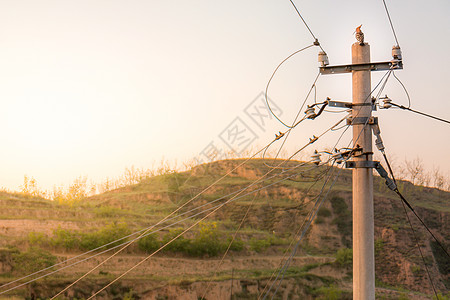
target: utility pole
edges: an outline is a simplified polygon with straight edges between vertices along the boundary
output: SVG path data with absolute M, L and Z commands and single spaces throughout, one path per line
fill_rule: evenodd
M 353 141 L 353 149 L 359 146 L 362 148 L 362 155 L 353 158 L 355 165 L 353 172 L 353 202 L 352 206 L 353 218 L 353 299 L 358 300 L 366 300 L 375 299 L 375 273 L 374 250 L 374 219 L 373 196 L 373 170 L 363 163 L 372 161 L 372 131 L 371 126 L 365 126 L 368 124 L 372 114 L 371 87 L 371 70 L 352 71 L 352 111 Z M 370 63 L 370 47 L 367 43 L 361 44 L 359 42 L 352 44 L 352 64 Z M 359 166 L 358 162 L 363 162 Z
M 352 73 L 352 103 L 328 101 L 328 105 L 336 107 L 352 107 L 352 115 L 346 123 L 353 126 L 353 141 L 352 160 L 346 161 L 346 168 L 353 168 L 353 201 L 352 205 L 353 221 L 353 300 L 375 300 L 375 294 L 374 233 L 373 183 L 373 168 L 377 166 L 377 162 L 372 161 L 373 154 L 372 149 L 372 125 L 378 125 L 378 119 L 371 116 L 374 108 L 371 93 L 371 71 L 377 71 L 399 69 L 403 68 L 400 49 L 397 45 L 392 48 L 393 60 L 385 62 L 370 62 L 370 45 L 363 42 L 364 36 L 352 45 L 352 65 L 329 66 L 327 54 L 323 52 L 319 52 L 320 74 Z

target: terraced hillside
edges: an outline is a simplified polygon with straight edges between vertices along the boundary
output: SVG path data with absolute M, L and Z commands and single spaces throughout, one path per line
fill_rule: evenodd
M 179 237 L 99 295 L 98 299 L 198 299 L 203 296 L 208 299 L 257 299 L 266 292 L 278 299 L 351 299 L 351 172 L 292 161 L 277 168 L 272 168 L 282 162 L 254 159 L 239 167 L 243 160 L 228 160 L 198 166 L 187 172 L 172 172 L 144 179 L 140 183 L 90 197 L 70 206 L 21 194 L 0 193 L 0 274 L 0 294 L 0 299 L 43 299 L 51 297 L 121 248 L 120 244 L 133 239 L 144 233 L 144 237 L 135 242 L 65 292 L 59 298 L 87 298 L 93 293 L 174 238 Z M 399 200 L 396 195 L 385 187 L 383 180 L 377 177 L 375 181 L 375 239 L 377 292 L 379 299 L 431 299 L 432 289 Z M 400 182 L 401 191 L 439 239 L 444 242 L 450 240 L 450 193 Z M 450 262 L 417 221 L 412 217 L 435 287 L 444 294 L 450 287 Z M 277 272 L 291 253 L 311 211 L 318 211 L 315 219 L 284 272 Z M 15 282 L 10 282 L 44 268 L 48 270 Z M 13 289 L 17 285 L 49 273 L 53 274 Z M 284 277 L 281 283 L 271 284 L 277 275 Z M 314 205 L 323 201 L 321 209 Z

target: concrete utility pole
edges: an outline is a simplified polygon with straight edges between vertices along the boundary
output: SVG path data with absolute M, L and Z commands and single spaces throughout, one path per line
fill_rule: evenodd
M 373 170 L 363 163 L 359 166 L 358 162 L 363 162 L 372 161 L 372 131 L 371 126 L 366 126 L 371 116 L 372 111 L 371 90 L 371 70 L 352 71 L 353 102 L 352 100 L 353 116 L 352 117 L 353 133 L 353 148 L 360 146 L 363 153 L 370 153 L 360 156 L 354 157 L 355 165 L 353 172 L 353 299 L 358 300 L 366 300 L 375 299 L 375 274 L 374 251 L 374 220 L 373 197 Z M 352 45 L 352 63 L 357 64 L 370 63 L 370 46 L 366 43 L 362 45 L 359 42 Z
M 380 164 L 372 160 L 372 125 L 377 126 L 378 120 L 371 116 L 373 108 L 371 93 L 371 71 L 385 71 L 397 69 L 403 69 L 400 47 L 395 45 L 392 50 L 393 60 L 385 62 L 370 62 L 370 46 L 364 42 L 364 35 L 361 31 L 359 26 L 356 31 L 356 37 L 358 42 L 352 45 L 352 64 L 348 65 L 329 66 L 327 54 L 323 52 L 319 52 L 320 73 L 325 75 L 329 74 L 352 73 L 353 98 L 351 103 L 328 100 L 328 106 L 352 108 L 352 116 L 346 122 L 353 127 L 353 141 L 352 160 L 346 160 L 346 168 L 353 168 L 353 280 L 353 300 L 375 300 L 375 274 L 374 251 L 374 219 L 373 196 L 373 169 Z

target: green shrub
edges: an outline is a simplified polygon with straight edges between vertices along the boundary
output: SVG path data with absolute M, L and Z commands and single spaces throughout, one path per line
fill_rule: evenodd
M 450 300 L 450 293 L 444 294 L 438 293 L 436 298 L 436 296 L 433 296 L 433 300 Z
M 30 247 L 29 251 L 15 253 L 12 255 L 13 265 L 13 270 L 20 273 L 32 273 L 51 266 L 57 262 L 57 258 L 49 252 L 37 247 Z
M 176 252 L 189 253 L 190 240 L 185 238 L 182 236 L 180 236 L 165 247 L 164 246 L 164 251 Z M 162 240 L 162 244 L 164 245 L 173 239 L 184 231 L 184 229 L 182 228 L 173 228 L 175 229 L 170 229 L 168 233 L 165 234 Z
M 398 296 L 396 300 L 408 300 L 409 298 L 407 294 L 405 293 L 400 293 L 400 295 Z
M 346 248 L 342 248 L 344 249 L 339 249 L 336 254 L 336 260 L 335 262 L 339 265 L 343 267 L 347 267 L 347 268 L 352 266 L 353 253 L 352 249 Z
M 113 243 L 112 242 L 119 239 L 129 235 L 131 231 L 128 226 L 125 222 L 115 222 L 109 224 L 98 231 L 94 232 L 87 233 L 83 233 L 81 236 L 80 247 L 85 250 L 91 250 L 99 247 L 106 244 L 111 243 L 111 244 L 106 247 L 110 248 L 124 242 L 123 240 Z
M 385 244 L 383 239 L 378 239 L 374 241 L 374 250 L 375 256 L 377 256 L 383 253 Z
M 137 296 L 135 292 L 131 289 L 130 291 L 124 294 L 123 299 L 124 300 L 132 300 L 136 299 L 135 297 Z
M 264 251 L 269 247 L 271 246 L 271 243 L 269 239 L 261 239 L 251 238 L 249 242 L 250 246 L 250 249 L 254 251 L 259 253 Z
M 348 208 L 348 206 L 343 198 L 339 197 L 333 197 L 331 200 L 332 207 L 334 212 L 336 216 L 333 220 L 333 223 L 337 225 L 338 230 L 342 235 L 341 239 L 344 246 L 349 247 L 351 246 L 351 240 L 350 238 L 352 234 L 352 215 Z
M 54 236 L 51 238 L 50 243 L 55 247 L 64 248 L 68 250 L 80 248 L 80 238 L 78 234 L 69 230 L 58 227 L 58 228 L 54 230 Z
M 241 238 L 237 237 L 236 236 L 232 243 L 230 247 L 230 250 L 235 251 L 242 251 L 245 247 L 244 243 Z M 227 245 L 232 241 L 232 237 L 231 236 L 227 238 Z
M 59 227 L 53 231 L 53 237 L 48 241 L 52 246 L 69 250 L 75 249 L 86 250 L 91 250 L 120 239 L 130 234 L 131 231 L 125 222 L 115 222 L 107 225 L 97 231 L 85 233 L 81 232 L 73 231 Z M 124 242 L 124 239 L 106 246 L 110 248 Z
M 38 232 L 30 232 L 28 235 L 28 241 L 31 247 L 32 246 L 37 246 L 41 247 L 48 244 L 49 243 L 49 239 L 44 233 Z
M 317 297 L 316 299 L 336 300 L 337 300 L 341 299 L 342 295 L 342 291 L 334 287 L 320 287 L 316 292 Z
M 225 243 L 223 243 L 218 231 L 216 222 L 211 222 L 207 223 L 199 223 L 199 230 L 197 230 L 191 242 L 190 247 L 190 254 L 196 256 L 207 256 L 211 257 L 216 256 L 222 251 L 224 251 L 226 247 Z
M 158 239 L 158 236 L 155 234 L 151 234 L 139 239 L 138 244 L 139 249 L 143 251 L 148 253 L 152 253 L 158 249 L 161 245 L 161 243 Z
M 21 252 L 19 250 L 16 246 L 7 245 L 6 247 L 1 247 L 0 250 L 0 261 L 2 265 L 4 272 L 2 275 L 4 275 L 13 269 L 14 265 L 14 262 L 13 257 Z
M 430 244 L 432 251 L 434 257 L 437 263 L 439 271 L 441 274 L 445 275 L 450 273 L 450 260 L 443 249 L 441 248 L 437 242 L 431 240 Z
M 252 250 L 259 253 L 264 251 L 271 246 L 278 245 L 283 245 L 285 244 L 285 240 L 283 238 L 277 237 L 274 235 L 269 235 L 265 238 L 261 239 L 253 238 L 251 238 L 249 242 L 250 248 Z
M 120 215 L 121 211 L 120 209 L 115 207 L 109 206 L 100 206 L 102 207 L 95 208 L 95 212 L 98 217 L 105 218 L 109 218 L 114 217 Z

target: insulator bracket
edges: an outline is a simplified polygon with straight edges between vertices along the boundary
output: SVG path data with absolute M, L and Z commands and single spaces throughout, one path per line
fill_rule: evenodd
M 364 124 L 373 125 L 378 124 L 378 117 L 355 117 L 355 118 L 351 116 L 346 119 L 347 123 L 347 125 L 366 125 Z
M 374 161 L 346 161 L 345 163 L 345 167 L 348 168 L 376 168 L 378 163 L 380 162 Z
M 396 69 L 403 69 L 403 64 L 401 60 L 392 60 L 394 61 L 382 62 L 363 63 L 359 64 L 342 65 L 330 66 L 322 66 L 318 69 L 320 69 L 320 74 L 324 75 L 333 74 L 346 73 L 350 73 L 356 71 L 382 71 Z

